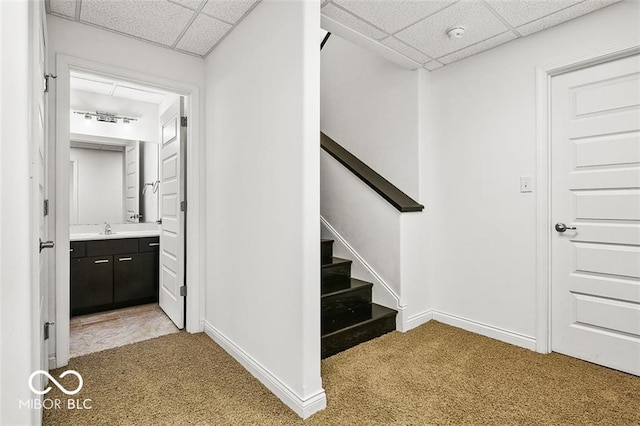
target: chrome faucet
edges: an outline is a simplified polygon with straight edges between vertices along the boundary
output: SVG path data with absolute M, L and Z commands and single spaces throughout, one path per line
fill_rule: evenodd
M 110 224 L 107 222 L 105 222 L 104 233 L 104 235 L 108 235 L 112 234 L 112 232 Z

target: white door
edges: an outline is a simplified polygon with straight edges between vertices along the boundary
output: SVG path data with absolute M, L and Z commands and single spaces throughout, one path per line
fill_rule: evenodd
M 125 147 L 125 217 L 127 223 L 139 223 L 139 172 L 139 141 L 134 141 L 128 143 Z
M 556 229 L 552 232 L 552 350 L 640 376 L 640 57 L 637 55 L 553 77 L 551 85 L 552 219 Z
M 181 211 L 181 204 L 185 195 L 183 174 L 184 170 L 183 163 L 184 157 L 183 146 L 186 142 L 186 129 L 181 127 L 181 118 L 183 114 L 183 99 L 175 101 L 161 117 L 160 180 L 160 215 L 161 221 L 160 248 L 160 271 L 159 302 L 160 306 L 176 325 L 180 329 L 184 328 L 185 299 L 181 294 L 182 288 L 185 284 L 184 273 L 184 258 L 185 212 Z
M 45 210 L 45 201 L 47 197 L 47 150 L 46 137 L 47 109 L 45 95 L 46 81 L 44 77 L 46 73 L 46 33 L 45 14 L 42 2 L 31 2 L 32 39 L 31 95 L 30 143 L 31 157 L 31 196 L 33 208 L 31 210 L 32 237 L 33 245 L 32 280 L 34 288 L 33 307 L 35 334 L 39 339 L 39 368 L 48 372 L 48 346 L 45 342 L 45 324 L 48 320 L 48 267 L 49 257 L 54 252 L 50 248 L 40 249 L 40 241 L 47 243 L 48 237 L 48 221 Z M 48 83 L 53 84 L 53 80 Z

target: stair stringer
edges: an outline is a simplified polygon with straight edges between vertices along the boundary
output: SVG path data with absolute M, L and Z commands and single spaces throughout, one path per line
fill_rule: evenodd
M 321 216 L 321 237 L 334 240 L 333 249 L 334 256 L 352 260 L 351 276 L 355 278 L 373 283 L 373 302 L 386 307 L 397 311 L 396 320 L 396 330 L 401 331 L 405 330 L 404 322 L 405 318 L 405 310 L 406 306 L 401 304 L 400 296 L 391 287 L 366 261 L 326 219 Z

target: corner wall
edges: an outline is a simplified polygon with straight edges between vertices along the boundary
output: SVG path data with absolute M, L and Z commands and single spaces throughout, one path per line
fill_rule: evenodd
M 422 125 L 427 131 L 421 145 L 433 153 L 425 168 L 433 171 L 432 178 L 423 177 L 422 184 L 429 186 L 432 197 L 423 201 L 432 211 L 433 261 L 435 266 L 432 288 L 434 319 L 534 349 L 536 332 L 536 208 L 537 187 L 532 193 L 520 193 L 519 184 L 520 176 L 536 176 L 536 67 L 545 67 L 594 54 L 606 49 L 638 41 L 639 2 L 624 1 L 556 27 L 512 42 L 430 73 L 431 92 L 427 100 L 431 114 L 422 116 Z
M 320 23 L 320 1 L 296 2 L 263 0 L 206 59 L 207 141 L 207 282 L 205 331 L 302 418 L 325 407 L 326 399 L 320 376 L 320 299 L 319 162 L 319 65 L 318 30 Z

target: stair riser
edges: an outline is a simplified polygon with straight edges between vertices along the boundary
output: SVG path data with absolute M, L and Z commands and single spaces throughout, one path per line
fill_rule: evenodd
M 361 326 L 346 330 L 323 337 L 321 343 L 321 357 L 326 358 L 335 354 L 364 342 L 380 336 L 389 332 L 395 330 L 395 316 L 390 316 L 381 318 L 375 321 L 361 325 Z
M 321 244 L 321 264 L 324 265 L 329 264 L 332 262 L 333 252 L 333 241 L 322 241 Z
M 343 313 L 343 311 L 363 305 L 370 305 L 372 300 L 371 287 L 363 287 L 354 290 L 329 296 L 322 297 L 321 304 L 321 312 L 322 318 L 332 318 Z
M 322 267 L 321 284 L 322 282 L 322 294 L 326 294 L 326 293 L 349 287 L 350 283 L 351 265 L 350 263 L 342 263 L 334 265 Z
M 352 307 L 344 308 L 341 311 L 333 310 L 332 314 L 326 316 L 324 314 L 321 318 L 321 334 L 323 335 L 355 324 L 360 322 L 372 319 L 371 304 L 361 304 Z

